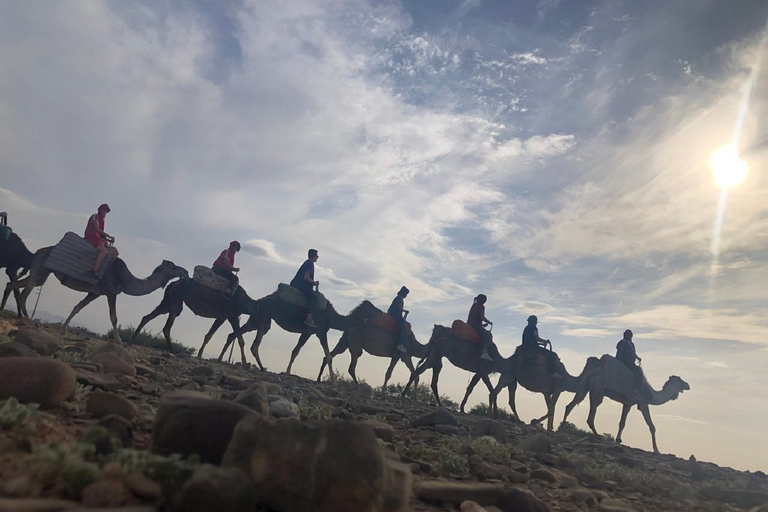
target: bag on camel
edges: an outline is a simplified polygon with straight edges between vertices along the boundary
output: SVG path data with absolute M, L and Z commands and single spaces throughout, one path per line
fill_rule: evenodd
M 369 320 L 371 324 L 375 326 L 383 329 L 392 334 L 396 335 L 400 335 L 400 325 L 395 320 L 392 316 L 387 313 L 382 313 L 382 314 L 373 318 Z M 410 323 L 406 321 L 407 326 L 409 335 L 413 332 Z
M 307 308 L 309 305 L 306 296 L 298 289 L 286 283 L 279 283 L 278 288 L 276 292 L 279 298 L 287 303 Z M 315 311 L 323 311 L 327 305 L 327 301 L 322 293 L 315 291 L 316 303 Z
M 478 345 L 482 344 L 482 340 L 477 330 L 462 320 L 457 319 L 452 323 L 451 330 L 454 335 L 465 340 Z M 491 335 L 491 341 L 492 339 L 492 333 Z

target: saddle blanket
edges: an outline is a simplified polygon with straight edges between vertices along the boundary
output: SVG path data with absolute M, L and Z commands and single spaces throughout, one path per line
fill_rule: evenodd
M 208 267 L 201 265 L 194 266 L 193 279 L 202 285 L 223 293 L 227 293 L 229 284 L 229 281 L 225 278 L 214 273 L 213 270 Z
M 400 326 L 395 320 L 392 316 L 387 313 L 382 313 L 381 315 L 374 317 L 370 320 L 370 323 L 375 326 L 385 330 L 390 333 L 396 335 L 400 335 Z M 409 335 L 413 332 L 410 323 L 406 321 L 407 326 Z
M 61 240 L 52 250 L 45 262 L 45 266 L 51 270 L 57 271 L 75 279 L 97 285 L 98 281 L 91 272 L 99 250 L 74 232 L 67 232 Z M 108 253 L 101 264 L 99 270 L 99 277 L 103 276 L 106 270 L 116 258 L 115 250 L 110 247 Z
M 290 304 L 308 308 L 309 305 L 306 297 L 300 290 L 285 283 L 280 283 L 277 290 L 277 294 L 280 299 Z M 323 294 L 319 292 L 314 292 L 316 299 L 316 306 L 315 311 L 323 311 L 327 305 L 327 301 Z
M 482 340 L 477 330 L 462 320 L 457 319 L 452 322 L 451 330 L 454 335 L 471 343 L 480 345 L 482 344 Z M 491 332 L 491 340 L 493 340 Z
M 602 359 L 604 367 L 603 372 L 603 378 L 605 389 L 613 391 L 629 398 L 637 399 L 637 389 L 634 385 L 634 375 L 630 369 L 622 362 L 609 355 L 605 354 Z

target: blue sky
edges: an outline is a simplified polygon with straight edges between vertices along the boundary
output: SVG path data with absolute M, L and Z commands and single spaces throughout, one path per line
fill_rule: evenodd
M 55 243 L 67 231 L 80 232 L 101 201 L 112 206 L 106 225 L 133 273 L 143 277 L 163 258 L 187 267 L 211 263 L 232 238 L 244 243 L 238 259 L 241 281 L 252 296 L 264 296 L 291 278 L 310 246 L 320 250 L 317 276 L 326 295 L 344 312 L 366 297 L 384 309 L 403 283 L 412 290 L 407 303 L 418 338 L 426 342 L 432 327 L 465 316 L 477 292 L 489 295 L 488 312 L 502 353 L 512 353 L 529 314 L 539 315 L 541 335 L 550 339 L 571 373 L 579 372 L 587 356 L 613 352 L 624 328 L 632 328 L 648 379 L 659 389 L 669 375 L 681 375 L 692 387 L 680 399 L 653 410 L 661 450 L 744 469 L 764 470 L 768 447 L 764 437 L 768 381 L 763 368 L 767 347 L 768 181 L 766 109 L 766 3 L 761 1 L 573 2 L 558 1 L 297 1 L 287 2 L 0 2 L 0 207 L 32 250 Z M 734 140 L 751 169 L 744 183 L 726 193 L 717 247 L 712 244 L 720 196 L 706 162 L 715 149 Z M 262 359 L 271 370 L 284 370 L 296 338 L 274 328 L 262 343 Z M 119 297 L 120 323 L 134 325 L 161 300 L 160 291 L 143 298 Z M 51 281 L 42 295 L 40 308 L 65 317 L 79 296 Z M 210 322 L 186 313 L 175 323 L 175 338 L 197 347 Z M 106 300 L 84 309 L 76 321 L 103 332 L 108 328 Z M 315 376 L 320 360 L 319 343 L 311 341 L 293 367 L 301 376 Z M 649 449 L 648 430 L 638 413 L 631 414 L 624 441 Z M 464 372 L 445 369 L 440 390 L 458 399 L 469 378 Z M 357 374 L 380 385 L 387 361 L 363 357 Z M 542 414 L 542 398 L 520 390 L 518 409 L 525 420 Z M 598 415 L 598 429 L 615 434 L 620 407 L 606 402 Z M 225 332 L 212 341 L 208 356 L 219 352 Z M 573 420 L 583 428 L 586 404 L 576 410 Z M 348 359 L 341 355 L 336 369 L 345 369 Z M 487 398 L 478 390 L 472 403 Z M 159 332 L 161 319 L 148 326 Z

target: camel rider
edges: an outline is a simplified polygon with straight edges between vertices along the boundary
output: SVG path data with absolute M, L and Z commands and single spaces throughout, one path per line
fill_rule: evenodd
M 408 330 L 406 320 L 409 311 L 404 309 L 404 300 L 409 293 L 409 289 L 403 285 L 389 307 L 387 313 L 400 325 L 400 330 L 398 343 L 396 349 L 402 353 L 407 353 L 406 343 L 408 338 Z
M 482 350 L 481 359 L 492 361 L 489 351 L 492 343 L 490 332 L 485 327 L 494 324 L 485 317 L 485 304 L 487 300 L 487 296 L 483 294 L 479 294 L 474 300 L 468 315 L 467 324 L 473 327 L 480 335 L 482 342 Z
M 234 295 L 239 283 L 239 278 L 233 273 L 239 271 L 240 269 L 234 266 L 235 259 L 235 255 L 241 248 L 239 241 L 232 241 L 227 249 L 223 251 L 212 265 L 212 269 L 214 273 L 227 279 L 229 283 L 229 294 Z
M 115 239 L 104 231 L 106 214 L 111 211 L 109 205 L 105 203 L 99 206 L 96 214 L 90 216 L 84 234 L 84 239 L 96 247 L 99 250 L 92 273 L 98 279 L 98 271 L 101 264 L 108 253 L 107 243 L 114 243 Z M 117 254 L 116 248 L 114 253 Z
M 623 338 L 618 342 L 617 346 L 616 359 L 620 361 L 630 369 L 634 376 L 634 385 L 638 390 L 641 389 L 643 378 L 642 368 L 634 363 L 641 362 L 641 358 L 636 353 L 636 349 L 632 340 L 633 334 L 631 330 L 626 330 L 623 335 Z
M 314 281 L 314 264 L 319 258 L 317 249 L 308 249 L 308 259 L 303 263 L 289 284 L 301 291 L 308 299 L 309 308 L 307 316 L 304 322 L 307 326 L 314 328 L 318 326 L 314 323 L 312 312 L 316 309 L 317 300 L 313 288 L 319 287 L 319 281 Z
M 538 318 L 534 315 L 530 315 L 527 320 L 528 324 L 524 329 L 522 337 L 522 345 L 526 347 L 532 352 L 544 355 L 546 357 L 550 375 L 554 378 L 560 378 L 562 377 L 556 370 L 557 361 L 554 352 L 545 348 L 551 344 L 550 340 L 539 337 L 537 326 Z

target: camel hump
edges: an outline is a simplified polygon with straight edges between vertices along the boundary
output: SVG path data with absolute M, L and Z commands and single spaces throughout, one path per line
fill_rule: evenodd
M 214 273 L 213 270 L 208 267 L 201 265 L 194 266 L 193 277 L 194 281 L 204 286 L 226 294 L 228 291 L 229 285 L 229 281 L 225 278 Z
M 455 319 L 452 324 L 451 329 L 452 334 L 460 338 L 473 344 L 482 344 L 482 340 L 479 333 L 476 329 L 460 319 Z
M 45 261 L 45 265 L 48 269 L 60 272 L 65 275 L 90 284 L 97 284 L 98 280 L 91 273 L 98 254 L 98 249 L 83 238 L 73 232 L 67 232 L 64 236 L 53 248 Z M 99 269 L 99 275 L 103 275 L 108 267 L 112 264 L 116 257 L 116 251 L 110 248 Z
M 632 397 L 636 392 L 634 384 L 634 374 L 625 364 L 612 356 L 606 354 L 601 359 L 603 366 L 603 381 L 605 389 L 618 393 L 626 397 Z
M 305 295 L 298 289 L 286 283 L 279 283 L 276 293 L 278 297 L 285 302 L 290 304 L 307 308 L 309 307 L 308 301 Z M 327 305 L 327 300 L 323 294 L 319 292 L 314 292 L 317 300 L 315 311 L 323 311 Z
M 397 322 L 392 316 L 387 313 L 381 313 L 383 314 L 371 318 L 369 322 L 374 326 L 383 329 L 392 334 L 396 335 L 400 335 L 400 326 Z M 409 334 L 412 332 L 411 325 L 409 322 L 406 322 Z

